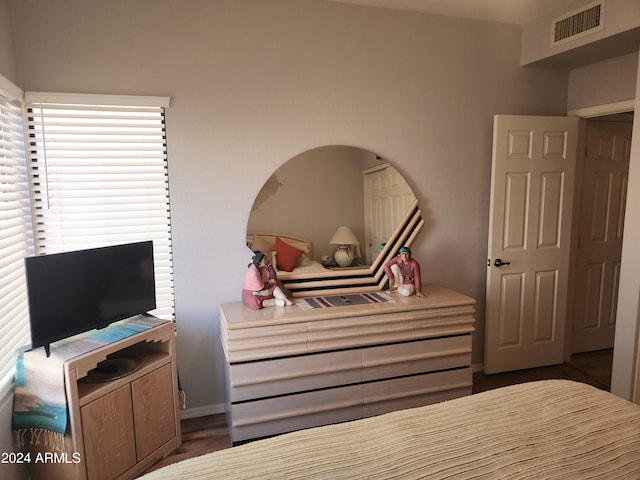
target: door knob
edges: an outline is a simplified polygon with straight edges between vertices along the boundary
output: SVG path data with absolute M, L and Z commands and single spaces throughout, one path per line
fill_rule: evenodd
M 503 261 L 499 258 L 497 258 L 494 263 L 494 266 L 497 267 L 501 267 L 506 265 L 510 265 L 510 262 L 506 261 Z

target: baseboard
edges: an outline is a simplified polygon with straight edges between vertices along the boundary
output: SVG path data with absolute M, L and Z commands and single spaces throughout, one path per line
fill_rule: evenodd
M 484 364 L 482 363 L 477 363 L 471 365 L 473 372 L 483 372 L 484 370 Z
M 221 403 L 222 404 L 216 404 L 184 409 L 185 410 L 180 410 L 180 419 L 182 420 L 201 417 L 211 415 L 219 414 L 225 412 L 225 404 Z

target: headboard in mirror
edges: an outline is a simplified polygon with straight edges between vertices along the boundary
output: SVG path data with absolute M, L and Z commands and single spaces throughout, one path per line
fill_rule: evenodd
M 248 223 L 247 244 L 253 243 L 256 234 L 271 241 L 286 237 L 294 244 L 301 242 L 308 247 L 307 259 L 315 263 L 314 268 L 296 268 L 291 271 L 280 271 L 279 275 L 296 296 L 316 295 L 318 290 L 332 290 L 339 294 L 348 291 L 369 291 L 382 288 L 385 281 L 381 268 L 389 252 L 392 256 L 397 252 L 390 249 L 400 237 L 406 242 L 411 242 L 423 224 L 416 198 L 409 184 L 391 164 L 374 153 L 357 147 L 334 145 L 316 148 L 300 154 L 286 162 L 272 174 L 256 197 Z M 351 229 L 358 241 L 360 256 L 349 267 L 337 268 L 333 267 L 325 268 L 323 264 L 331 263 L 337 246 L 329 243 L 337 228 L 344 225 Z M 264 241 L 262 245 L 253 245 L 251 249 L 264 251 Z

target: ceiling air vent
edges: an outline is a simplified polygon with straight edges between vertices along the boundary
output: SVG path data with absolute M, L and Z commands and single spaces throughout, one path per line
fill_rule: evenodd
M 551 46 L 555 46 L 596 32 L 602 30 L 604 25 L 604 1 L 600 1 L 569 13 L 557 18 L 552 21 L 552 33 Z

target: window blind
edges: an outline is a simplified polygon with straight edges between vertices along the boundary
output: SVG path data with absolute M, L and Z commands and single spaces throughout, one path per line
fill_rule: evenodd
M 173 277 L 167 156 L 164 107 L 148 105 L 147 96 L 139 107 L 133 98 L 130 104 L 118 104 L 122 97 L 115 97 L 118 101 L 88 104 L 88 98 L 83 95 L 78 103 L 65 103 L 63 95 L 54 95 L 53 101 L 45 102 L 46 95 L 38 94 L 37 101 L 27 95 L 28 167 L 32 200 L 32 213 L 36 254 L 46 254 L 153 239 L 156 283 L 157 309 L 151 312 L 158 317 L 172 319 L 174 315 Z
M 0 339 L 0 394 L 2 398 L 12 391 L 16 351 L 19 347 L 30 343 L 30 332 L 28 318 L 28 307 L 24 268 L 24 258 L 33 254 L 27 172 L 25 159 L 21 101 L 5 96 L 0 90 Z

